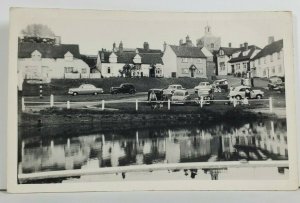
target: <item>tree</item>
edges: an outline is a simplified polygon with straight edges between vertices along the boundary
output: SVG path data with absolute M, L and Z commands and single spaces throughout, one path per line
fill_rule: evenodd
M 131 73 L 134 68 L 135 67 L 129 64 L 127 64 L 123 66 L 123 69 L 119 70 L 120 73 L 122 77 L 126 76 L 124 77 L 130 77 L 133 75 Z
M 53 31 L 47 26 L 42 24 L 30 24 L 21 31 L 21 34 L 28 37 L 36 37 L 49 38 L 53 38 L 55 35 Z

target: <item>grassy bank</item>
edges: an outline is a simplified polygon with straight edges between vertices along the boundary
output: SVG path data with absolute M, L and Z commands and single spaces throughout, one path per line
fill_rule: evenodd
M 122 83 L 132 83 L 136 88 L 137 92 L 143 92 L 147 91 L 152 88 L 165 88 L 171 84 L 180 84 L 186 88 L 193 88 L 197 85 L 202 81 L 207 81 L 207 79 L 199 78 L 146 78 L 148 77 L 140 78 L 126 78 L 116 77 L 114 78 L 88 79 L 52 79 L 51 83 L 43 85 L 43 95 L 48 95 L 52 94 L 57 95 L 61 95 L 66 94 L 69 88 L 74 88 L 86 83 L 96 85 L 94 86 L 103 88 L 105 92 L 109 92 L 110 88 L 113 86 L 118 86 Z M 24 81 L 22 95 L 25 96 L 35 96 L 39 95 L 39 84 L 29 84 Z

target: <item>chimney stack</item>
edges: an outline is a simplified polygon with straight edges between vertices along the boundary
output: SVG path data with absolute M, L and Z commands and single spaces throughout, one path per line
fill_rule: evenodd
M 248 43 L 246 41 L 244 44 L 245 50 L 248 50 Z
M 116 50 L 116 43 L 114 41 L 113 46 L 113 52 L 117 51 Z
M 119 52 L 123 52 L 123 45 L 122 41 L 120 41 L 119 46 Z
M 270 44 L 274 42 L 274 36 L 269 36 L 268 39 L 268 44 Z
M 180 39 L 179 42 L 180 47 L 183 43 L 183 39 Z
M 60 45 L 61 43 L 61 37 L 60 36 L 56 36 L 55 35 L 54 40 L 55 45 Z
M 231 43 L 231 41 L 228 45 L 230 49 L 232 45 Z
M 149 43 L 148 42 L 144 42 L 143 46 L 144 48 L 144 50 L 149 50 Z

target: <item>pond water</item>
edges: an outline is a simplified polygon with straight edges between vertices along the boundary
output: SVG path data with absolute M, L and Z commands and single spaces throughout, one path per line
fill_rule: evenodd
M 44 171 L 52 171 L 74 169 L 81 169 L 149 164 L 164 163 L 205 162 L 249 160 L 288 160 L 286 125 L 286 119 L 279 119 L 277 120 L 268 120 L 246 123 L 236 126 L 224 123 L 207 127 L 194 125 L 188 125 L 179 127 L 159 128 L 132 129 L 128 130 L 116 129 L 101 131 L 95 133 L 78 135 L 66 135 L 66 132 L 59 133 L 58 127 L 46 128 L 42 130 L 35 127 L 33 131 L 26 129 L 19 128 L 19 173 L 30 173 Z M 53 132 L 54 129 L 55 135 L 47 135 L 47 132 Z

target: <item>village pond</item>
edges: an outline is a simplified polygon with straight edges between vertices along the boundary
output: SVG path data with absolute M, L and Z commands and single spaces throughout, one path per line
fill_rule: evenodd
M 199 125 L 191 125 L 175 127 L 159 127 L 161 128 L 150 127 L 143 129 L 114 129 L 73 136 L 69 135 L 65 136 L 65 132 L 58 133 L 56 136 L 46 134 L 53 132 L 57 133 L 54 129 L 62 126 L 41 127 L 33 127 L 30 130 L 26 127 L 19 127 L 19 174 L 31 173 L 49 171 L 111 167 L 138 165 L 199 162 L 235 161 L 268 160 L 288 160 L 286 125 L 286 119 L 272 119 L 246 123 L 237 126 L 233 126 L 227 123 L 223 123 L 207 127 Z M 30 137 L 27 133 L 31 133 Z

